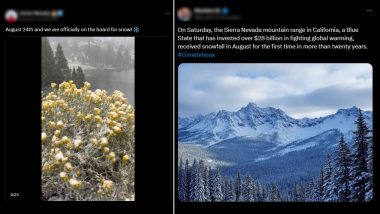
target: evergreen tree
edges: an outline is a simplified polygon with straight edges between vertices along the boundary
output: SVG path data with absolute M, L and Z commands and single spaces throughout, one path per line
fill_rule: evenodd
M 355 123 L 357 127 L 354 133 L 354 145 L 352 159 L 352 168 L 350 174 L 352 180 L 350 184 L 351 195 L 350 197 L 351 201 L 357 202 L 361 202 L 365 201 L 366 189 L 366 185 L 369 181 L 370 177 L 368 173 L 367 159 L 368 155 L 368 142 L 369 138 L 368 135 L 369 131 L 365 121 L 361 110 L 359 109 L 358 117 Z
M 255 186 L 257 187 L 256 195 L 255 197 L 255 201 L 259 202 L 263 202 L 265 197 L 264 195 L 264 191 L 262 186 L 260 182 L 257 182 Z
M 77 78 L 78 80 L 77 74 L 74 66 L 71 73 L 71 81 L 72 79 L 74 83 L 78 88 L 78 81 Z
M 325 184 L 324 177 L 325 179 L 324 171 L 323 167 L 321 167 L 320 172 L 320 174 L 318 182 L 318 197 L 315 199 L 318 201 L 323 201 L 323 200 L 325 193 L 324 182 Z
M 352 161 L 351 160 L 351 152 L 349 148 L 349 147 L 345 141 L 343 134 L 342 133 L 340 139 L 339 144 L 337 150 L 337 155 L 335 161 L 336 179 L 338 190 L 338 201 L 341 202 L 349 202 L 350 190 L 349 186 L 350 182 L 350 169 Z
M 318 178 L 314 178 L 313 181 L 312 193 L 311 197 L 311 201 L 316 202 L 320 202 L 321 200 L 320 187 L 320 183 Z
M 185 201 L 190 201 L 191 185 L 191 169 L 189 165 L 189 161 L 190 160 L 186 159 L 185 166 L 185 176 L 184 181 L 185 179 L 184 183 L 185 187 L 184 186 L 185 192 Z
M 205 186 L 204 188 L 205 190 L 205 200 L 206 202 L 210 202 L 211 201 L 210 184 L 210 174 L 211 168 L 209 167 L 204 167 L 203 173 Z
M 83 87 L 85 80 L 86 82 L 85 77 L 82 69 L 79 65 L 76 72 L 76 78 L 77 84 L 76 84 L 78 88 L 79 88 Z
M 186 199 L 185 180 L 185 172 L 184 165 L 182 159 L 180 159 L 180 162 L 178 170 L 178 197 L 180 201 L 185 201 Z
M 221 174 L 219 166 L 212 174 L 213 174 L 211 182 L 211 201 L 215 202 L 219 202 L 223 201 L 222 186 L 222 181 Z
M 225 193 L 226 191 L 225 195 L 226 193 L 225 200 L 227 202 L 234 202 L 235 200 L 235 194 L 234 187 L 232 179 L 231 179 L 226 182 L 226 188 Z
M 368 155 L 367 160 L 368 172 L 368 176 L 369 178 L 366 184 L 365 189 L 366 193 L 365 197 L 365 201 L 369 202 L 370 201 L 372 200 L 373 196 L 373 139 L 371 136 L 368 141 Z
M 244 201 L 249 202 L 253 202 L 254 200 L 254 183 L 252 178 L 248 171 L 247 174 L 245 181 L 245 184 L 243 190 L 243 197 Z
M 240 175 L 240 172 L 238 172 L 236 177 L 235 184 L 235 191 L 236 201 L 242 201 L 243 197 L 242 196 L 242 183 Z
M 70 70 L 68 66 L 68 63 L 63 51 L 61 44 L 58 44 L 56 49 L 55 56 L 55 62 L 58 72 L 60 72 L 62 76 L 63 80 L 69 80 L 71 79 Z
M 60 72 L 58 72 L 55 62 L 53 51 L 50 45 L 48 38 L 44 37 L 42 37 L 41 42 L 41 60 L 42 86 L 45 87 L 50 86 L 50 83 L 56 83 L 58 84 L 62 82 L 63 78 Z
M 201 177 L 201 172 L 199 164 L 195 158 L 192 167 L 191 179 L 190 196 L 190 201 L 197 202 L 203 202 L 205 201 L 204 188 L 204 183 L 202 175 Z
M 269 193 L 269 200 L 272 202 L 280 202 L 281 200 L 279 191 L 277 186 L 273 184 L 270 188 Z
M 335 176 L 333 168 L 333 166 L 330 154 L 327 154 L 326 162 L 324 168 L 324 182 L 323 186 L 325 193 L 323 196 L 322 200 L 328 202 L 337 201 L 338 197 L 338 190 L 336 186 Z
M 313 194 L 314 180 L 312 180 L 308 182 L 305 187 L 305 201 L 308 202 L 312 202 L 313 200 Z

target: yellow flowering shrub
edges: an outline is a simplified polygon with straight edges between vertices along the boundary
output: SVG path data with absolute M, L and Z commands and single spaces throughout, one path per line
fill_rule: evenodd
M 116 91 L 109 95 L 105 90 L 90 91 L 90 85 L 87 81 L 82 88 L 78 88 L 70 81 L 59 84 L 51 83 L 52 91 L 43 95 L 41 107 L 41 121 L 42 129 L 41 134 L 42 156 L 42 200 L 125 200 L 134 198 L 134 155 L 135 143 L 134 134 L 135 126 L 134 107 L 128 103 L 122 92 Z

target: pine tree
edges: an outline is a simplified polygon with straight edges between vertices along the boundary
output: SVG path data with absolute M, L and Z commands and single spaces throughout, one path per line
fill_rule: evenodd
M 333 166 L 330 154 L 327 154 L 326 162 L 324 168 L 324 182 L 323 186 L 325 193 L 322 199 L 324 201 L 330 202 L 337 201 L 338 197 L 338 190 L 336 186 L 335 175 L 335 173 L 333 169 Z
M 190 160 L 186 159 L 185 166 L 185 177 L 184 182 L 185 182 L 184 186 L 185 184 L 184 190 L 185 188 L 185 201 L 190 201 L 191 185 L 191 169 L 189 165 L 189 161 Z
M 68 63 L 63 51 L 61 44 L 58 44 L 56 49 L 55 56 L 55 63 L 58 70 L 58 72 L 60 72 L 63 78 L 63 80 L 70 80 L 71 76 L 70 74 L 70 70 L 68 66 Z
M 205 194 L 204 192 L 205 196 L 205 200 L 206 202 L 210 202 L 211 201 L 210 184 L 210 174 L 211 168 L 206 166 L 203 171 L 204 181 L 205 185 L 204 183 Z
M 42 87 L 45 87 L 50 86 L 50 83 L 56 83 L 58 84 L 62 82 L 63 78 L 60 72 L 58 72 L 55 62 L 53 51 L 50 45 L 48 38 L 44 37 L 42 37 L 41 42 L 41 59 Z
M 243 192 L 243 200 L 247 202 L 253 202 L 254 200 L 254 183 L 252 178 L 248 171 L 247 174 L 244 185 Z
M 269 193 L 269 200 L 272 202 L 280 202 L 281 200 L 280 194 L 277 186 L 273 184 L 270 188 Z
M 342 133 L 340 139 L 339 144 L 337 150 L 337 155 L 335 161 L 336 179 L 338 190 L 338 201 L 341 202 L 349 202 L 350 190 L 349 186 L 350 182 L 350 169 L 352 161 L 351 158 L 351 152 L 349 148 L 349 147 L 345 141 L 343 134 Z
M 225 195 L 226 193 L 225 200 L 227 202 L 234 202 L 235 200 L 235 195 L 234 186 L 231 178 L 230 180 L 226 181 L 226 188 L 225 193 L 226 191 Z
M 183 164 L 184 166 L 182 159 L 180 159 L 180 162 L 178 170 L 178 197 L 180 201 L 184 201 L 186 200 L 185 191 L 186 193 L 185 186 L 185 170 Z
M 255 201 L 261 202 L 264 201 L 264 197 L 263 188 L 260 182 L 257 181 L 256 185 L 255 185 L 257 188 L 255 199 Z
M 238 172 L 236 177 L 235 184 L 235 191 L 236 201 L 241 201 L 243 200 L 242 193 L 242 183 L 240 175 L 240 172 Z
M 324 171 L 323 167 L 321 167 L 320 174 L 318 182 L 318 196 L 316 200 L 319 201 L 323 201 L 323 200 L 325 193 L 325 188 L 324 186 L 325 182 L 324 177 L 325 179 Z
M 199 164 L 195 158 L 192 167 L 191 179 L 190 194 L 190 201 L 197 202 L 203 202 L 205 201 L 204 188 L 204 183 L 202 175 Z
M 79 65 L 76 72 L 77 87 L 79 88 L 83 87 L 85 80 L 86 82 L 85 77 L 82 69 Z
M 310 201 L 311 200 L 313 202 L 320 202 L 321 200 L 320 187 L 320 183 L 318 178 L 314 178 L 312 184 L 313 182 L 311 197 Z
M 305 187 L 305 201 L 308 202 L 312 202 L 313 200 L 312 195 L 313 197 L 313 188 L 314 184 L 313 181 L 315 180 L 312 180 L 308 182 Z
M 369 178 L 366 184 L 365 189 L 366 193 L 365 197 L 365 201 L 369 202 L 370 201 L 372 200 L 373 196 L 373 139 L 371 136 L 368 141 L 368 155 L 367 160 L 368 172 L 368 176 Z
M 78 88 L 78 84 L 77 77 L 78 79 L 77 74 L 74 66 L 71 73 L 71 81 L 72 79 L 74 83 Z
M 352 178 L 350 185 L 351 194 L 350 199 L 355 202 L 361 202 L 365 201 L 366 188 L 365 190 L 366 185 L 370 179 L 368 172 L 367 160 L 368 154 L 368 142 L 369 138 L 368 135 L 369 131 L 365 121 L 361 110 L 359 109 L 358 117 L 355 123 L 357 127 L 354 133 L 354 143 L 352 163 L 352 168 L 350 174 Z
M 211 181 L 211 201 L 215 202 L 219 202 L 223 201 L 222 184 L 221 172 L 219 167 L 217 167 L 217 169 L 212 173 L 213 175 Z

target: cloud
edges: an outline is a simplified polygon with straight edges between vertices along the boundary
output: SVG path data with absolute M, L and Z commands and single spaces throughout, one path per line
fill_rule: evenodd
M 222 109 L 232 111 L 236 111 L 249 102 L 254 102 L 261 106 L 271 106 L 281 108 L 292 117 L 315 116 L 321 116 L 329 113 L 333 113 L 339 108 L 348 108 L 354 105 L 366 109 L 372 109 L 372 67 L 368 64 L 300 64 L 296 63 L 276 64 L 237 64 L 233 63 L 227 64 L 181 64 L 179 68 L 178 82 L 179 92 L 179 116 L 191 116 L 199 113 L 204 114 Z

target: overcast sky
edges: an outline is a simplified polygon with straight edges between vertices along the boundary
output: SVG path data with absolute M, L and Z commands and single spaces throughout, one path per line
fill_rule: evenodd
M 190 64 L 186 63 L 179 66 L 178 82 L 179 94 L 179 116 L 184 117 L 213 112 L 220 110 L 236 111 L 250 102 L 256 103 L 260 107 L 271 107 L 280 108 L 291 117 L 298 118 L 307 117 L 311 118 L 329 115 L 335 113 L 338 109 L 356 106 L 365 110 L 372 110 L 372 66 L 368 64 L 350 64 L 346 63 L 338 64 L 311 64 L 285 63 L 287 64 L 272 63 L 258 64 L 254 63 L 240 64 L 231 63 L 227 64 L 216 64 L 212 63 L 202 64 Z

